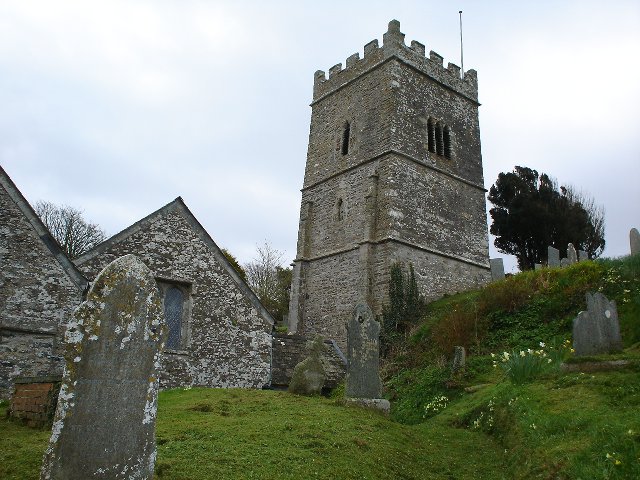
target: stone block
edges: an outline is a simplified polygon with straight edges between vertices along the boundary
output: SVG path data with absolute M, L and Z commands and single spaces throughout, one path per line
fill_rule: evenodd
M 451 369 L 454 373 L 459 371 L 464 370 L 466 361 L 466 349 L 462 346 L 454 346 L 454 355 L 452 363 Z

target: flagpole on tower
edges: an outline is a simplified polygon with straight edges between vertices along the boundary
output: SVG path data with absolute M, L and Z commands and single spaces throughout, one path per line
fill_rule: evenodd
M 463 41 L 462 20 L 462 10 L 459 11 L 460 25 L 460 45 L 461 61 L 461 65 L 462 79 L 464 79 L 464 69 L 463 48 Z

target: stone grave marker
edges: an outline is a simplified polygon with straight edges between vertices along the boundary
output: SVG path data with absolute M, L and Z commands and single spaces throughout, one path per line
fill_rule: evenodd
M 571 264 L 568 258 L 562 258 L 560 261 L 560 265 L 562 268 L 570 266 Z
M 615 301 L 610 301 L 602 294 L 598 292 L 594 294 L 586 293 L 587 311 L 580 312 L 573 322 L 573 343 L 576 356 L 592 355 L 615 352 L 622 349 L 622 343 Z
M 577 252 L 573 244 L 569 243 L 567 247 L 567 258 L 569 265 L 575 264 L 578 261 Z
M 347 325 L 347 356 L 348 362 L 346 379 L 345 394 L 347 400 L 364 406 L 376 408 L 388 412 L 390 407 L 389 402 L 381 398 L 381 383 L 379 375 L 379 346 L 380 324 L 375 319 L 368 305 L 361 303 L 356 306 L 352 316 Z
M 534 265 L 534 269 L 537 270 L 539 270 L 543 268 L 543 265 L 539 263 L 535 263 Z
M 380 324 L 374 319 L 371 311 L 367 305 L 358 304 L 347 326 L 347 355 L 348 363 L 346 381 L 346 396 L 356 398 L 379 398 L 381 394 L 381 384 L 379 376 L 379 344 Z
M 310 355 L 296 365 L 288 388 L 289 392 L 297 394 L 310 396 L 320 394 L 324 385 L 326 378 L 326 373 L 322 363 L 321 358 L 325 348 L 323 336 L 317 335 L 312 342 L 310 346 Z
M 580 262 L 589 260 L 589 257 L 587 252 L 582 250 L 579 250 L 578 253 L 578 261 Z
M 548 256 L 547 265 L 550 267 L 559 267 L 560 265 L 560 257 L 559 250 L 553 247 L 549 246 L 548 249 Z
M 160 357 L 166 337 L 166 325 L 164 321 L 159 292 L 152 272 L 135 255 L 127 255 L 114 261 L 100 272 L 93 283 L 85 301 L 76 309 L 65 333 L 65 357 L 66 363 L 49 445 L 44 456 L 40 480 L 121 479 L 152 479 L 156 454 L 155 427 Z
M 492 282 L 493 281 L 501 280 L 505 278 L 503 258 L 494 258 L 490 260 L 490 264 Z
M 635 228 L 630 229 L 630 254 L 633 255 L 640 253 L 640 235 L 639 231 Z
M 466 361 L 466 349 L 462 346 L 454 346 L 454 355 L 451 369 L 454 373 L 464 369 Z

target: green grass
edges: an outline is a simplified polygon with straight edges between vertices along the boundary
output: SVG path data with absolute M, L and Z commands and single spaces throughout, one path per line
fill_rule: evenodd
M 486 478 L 505 478 L 501 446 L 492 438 L 479 432 L 437 424 L 412 427 L 393 422 L 377 412 L 359 408 L 343 406 L 330 399 L 298 397 L 284 392 L 193 388 L 189 390 L 174 390 L 160 393 L 157 429 L 158 457 L 155 476 L 159 479 L 300 479 L 318 478 L 365 479 L 476 479 L 479 471 L 484 473 Z M 0 479 L 37 479 L 41 457 L 48 439 L 48 433 L 24 427 L 3 418 L 0 422 L 3 434 L 0 438 Z
M 390 419 L 372 411 L 341 405 L 336 399 L 298 397 L 284 392 L 210 389 L 173 390 L 160 393 L 157 432 L 158 448 L 157 479 L 423 479 L 640 479 L 640 256 L 629 258 L 580 263 L 566 269 L 548 269 L 520 274 L 476 291 L 459 294 L 432 303 L 423 321 L 415 326 L 403 342 L 393 346 L 383 369 L 386 396 L 393 401 Z M 585 307 L 585 291 L 600 291 L 617 302 L 625 352 L 589 357 L 588 361 L 626 360 L 630 363 L 620 370 L 591 373 L 564 372 L 557 368 L 531 369 L 524 384 L 514 384 L 499 365 L 494 368 L 491 353 L 539 348 L 539 342 L 556 347 L 571 337 L 571 319 Z M 48 432 L 33 430 L 0 417 L 0 479 L 37 479 L 40 461 L 48 439 Z M 452 345 L 466 345 L 468 354 L 465 372 L 451 374 L 447 356 Z M 578 365 L 581 359 L 568 359 Z M 7 408 L 0 404 L 0 414 Z

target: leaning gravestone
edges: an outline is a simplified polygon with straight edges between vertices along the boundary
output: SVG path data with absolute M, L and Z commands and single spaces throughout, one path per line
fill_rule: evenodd
M 326 378 L 325 370 L 322 364 L 321 357 L 325 349 L 323 336 L 317 335 L 314 339 L 310 346 L 310 355 L 296 365 L 288 388 L 289 392 L 297 394 L 310 396 L 320 394 L 324 385 Z
M 640 253 L 640 234 L 636 228 L 632 228 L 630 231 L 630 253 L 631 255 L 635 255 Z
M 548 257 L 547 265 L 550 267 L 559 267 L 560 265 L 560 255 L 559 250 L 553 247 L 549 246 L 548 249 L 548 254 L 547 259 Z
M 365 304 L 358 304 L 347 326 L 347 355 L 348 363 L 346 381 L 345 394 L 348 400 L 362 405 L 377 408 L 384 411 L 389 411 L 389 402 L 381 398 L 381 383 L 379 375 L 379 346 L 380 324 L 375 320 L 369 307 Z
M 505 278 L 503 258 L 494 258 L 490 260 L 490 265 L 491 277 L 492 281 L 501 280 Z
M 166 329 L 158 288 L 152 272 L 135 256 L 127 255 L 114 261 L 99 273 L 87 295 L 86 300 L 77 308 L 65 334 L 65 357 L 66 363 L 49 445 L 43 460 L 40 480 L 121 479 L 149 479 L 153 477 L 156 452 L 155 437 L 155 423 L 157 408 L 158 374 L 161 353 L 166 337 Z
M 610 301 L 602 294 L 598 292 L 594 294 L 586 293 L 587 311 L 580 312 L 573 322 L 573 343 L 576 356 L 592 355 L 615 352 L 622 350 L 622 343 L 615 301 Z
M 567 247 L 567 258 L 569 265 L 571 265 L 577 263 L 578 259 L 577 252 L 573 244 L 569 243 Z

